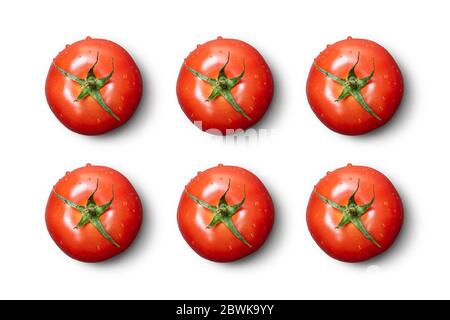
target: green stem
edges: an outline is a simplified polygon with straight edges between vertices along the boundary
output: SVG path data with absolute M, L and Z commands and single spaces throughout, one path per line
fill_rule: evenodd
M 230 53 L 228 53 L 227 60 L 226 62 L 220 70 L 217 78 L 215 79 L 202 74 L 189 66 L 184 64 L 188 71 L 198 78 L 206 82 L 212 86 L 212 90 L 210 95 L 208 96 L 207 101 L 211 101 L 215 99 L 221 95 L 232 107 L 236 111 L 249 121 L 251 121 L 251 119 L 242 108 L 235 100 L 231 92 L 232 89 L 240 82 L 243 77 L 245 73 L 245 61 L 244 63 L 242 72 L 236 77 L 232 78 L 228 78 L 225 72 L 226 66 L 228 65 L 230 57 Z
M 56 197 L 67 205 L 78 211 L 81 215 L 81 217 L 74 229 L 78 229 L 90 223 L 101 233 L 103 237 L 109 241 L 118 248 L 120 248 L 120 246 L 107 232 L 101 222 L 100 218 L 111 206 L 114 200 L 114 188 L 112 185 L 112 196 L 110 200 L 105 204 L 101 205 L 97 205 L 94 199 L 94 196 L 98 190 L 99 180 L 97 180 L 96 187 L 89 197 L 85 206 L 76 203 L 66 198 L 59 194 L 54 189 L 53 192 Z
M 242 207 L 246 200 L 246 196 L 245 185 L 244 188 L 244 195 L 242 200 L 238 203 L 233 205 L 229 205 L 226 200 L 226 196 L 230 189 L 231 185 L 231 180 L 229 180 L 227 189 L 221 197 L 219 201 L 218 205 L 212 205 L 202 200 L 191 194 L 186 190 L 185 191 L 188 197 L 199 205 L 207 209 L 213 213 L 213 217 L 210 223 L 208 224 L 207 229 L 213 228 L 221 223 L 223 223 L 232 233 L 235 237 L 241 241 L 246 245 L 252 249 L 252 246 L 242 235 L 238 230 L 234 224 L 232 218 Z
M 109 82 L 112 77 L 114 73 L 114 60 L 112 60 L 112 71 L 106 76 L 101 78 L 97 78 L 94 71 L 99 59 L 99 54 L 97 51 L 96 61 L 89 70 L 87 76 L 83 79 L 79 78 L 56 65 L 57 64 L 53 63 L 54 67 L 64 76 L 69 79 L 79 84 L 81 88 L 81 90 L 75 101 L 80 101 L 90 96 L 99 104 L 101 108 L 116 120 L 119 121 L 121 120 L 119 116 L 113 112 L 111 108 L 106 104 L 101 94 L 100 90 Z
M 356 76 L 355 69 L 359 62 L 360 58 L 359 52 L 358 54 L 356 62 L 350 70 L 345 80 L 336 76 L 314 63 L 314 67 L 321 73 L 330 79 L 341 85 L 343 89 L 340 95 L 335 101 L 337 102 L 345 99 L 351 96 L 360 104 L 362 108 L 372 116 L 378 120 L 383 121 L 367 103 L 361 93 L 361 89 L 365 87 L 372 78 L 375 72 L 375 65 L 373 68 L 369 76 L 363 78 L 359 78 Z
M 349 199 L 347 205 L 341 205 L 329 199 L 322 195 L 315 189 L 315 193 L 319 199 L 342 213 L 342 218 L 336 227 L 336 229 L 340 229 L 351 223 L 363 234 L 365 238 L 372 242 L 375 245 L 381 249 L 381 246 L 369 233 L 365 228 L 360 218 L 368 212 L 375 200 L 374 185 L 373 188 L 373 195 L 372 200 L 365 204 L 358 205 L 355 200 L 355 195 L 359 189 L 360 181 L 358 178 L 357 186 L 355 190 Z

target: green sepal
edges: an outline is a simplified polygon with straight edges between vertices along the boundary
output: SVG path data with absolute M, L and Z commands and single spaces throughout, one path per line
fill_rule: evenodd
M 236 111 L 249 121 L 251 121 L 251 119 L 239 105 L 235 100 L 231 92 L 231 91 L 242 79 L 245 73 L 245 62 L 244 62 L 242 71 L 237 77 L 231 78 L 227 78 L 225 70 L 229 62 L 230 58 L 230 53 L 228 53 L 226 62 L 219 71 L 217 79 L 211 78 L 197 71 L 186 64 L 185 65 L 188 71 L 198 78 L 208 83 L 212 86 L 212 90 L 206 101 L 211 101 L 221 96 L 232 106 L 235 111 Z
M 106 231 L 101 223 L 99 219 L 110 207 L 114 200 L 114 186 L 112 186 L 112 197 L 110 201 L 103 205 L 98 206 L 95 202 L 94 197 L 95 194 L 98 190 L 99 185 L 99 181 L 97 178 L 96 186 L 94 190 L 90 195 L 87 201 L 85 206 L 80 205 L 60 195 L 54 190 L 53 191 L 56 197 L 67 205 L 75 209 L 81 213 L 81 217 L 74 229 L 78 229 L 90 223 L 92 223 L 101 234 L 116 247 L 120 248 L 120 246 Z
M 107 232 L 104 228 L 102 224 L 99 219 L 100 218 L 94 217 L 90 219 L 90 221 L 103 236 L 105 238 L 118 248 L 120 248 L 120 246 Z
M 332 207 L 340 211 L 343 215 L 341 220 L 335 228 L 340 229 L 351 223 L 370 241 L 375 245 L 381 249 L 381 246 L 368 232 L 363 225 L 360 219 L 370 208 L 373 204 L 375 200 L 375 191 L 373 191 L 373 195 L 372 199 L 368 203 L 361 205 L 357 205 L 355 198 L 357 192 L 358 192 L 360 184 L 360 180 L 358 179 L 357 185 L 355 190 L 349 198 L 346 206 L 341 205 L 325 197 L 319 193 L 315 189 L 315 193 L 319 199 Z
M 234 236 L 244 243 L 246 245 L 251 248 L 252 248 L 252 246 L 240 233 L 235 226 L 231 219 L 231 217 L 227 216 L 222 219 L 222 221 L 228 229 L 232 232 Z
M 369 76 L 363 78 L 359 78 L 356 76 L 355 69 L 359 62 L 360 58 L 360 53 L 358 52 L 356 63 L 352 67 L 349 71 L 346 79 L 340 78 L 327 71 L 319 66 L 314 62 L 314 66 L 316 69 L 327 77 L 340 84 L 343 88 L 341 93 L 335 102 L 341 101 L 351 96 L 360 104 L 363 109 L 378 120 L 380 121 L 382 120 L 375 112 L 367 103 L 361 93 L 361 89 L 365 87 L 372 78 L 375 72 L 375 62 L 372 70 Z
M 245 185 L 244 188 L 244 194 L 243 198 L 239 203 L 232 205 L 228 205 L 226 200 L 226 196 L 231 186 L 231 180 L 229 180 L 228 185 L 226 191 L 222 195 L 217 206 L 212 205 L 202 200 L 191 194 L 185 189 L 185 192 L 189 198 L 199 205 L 207 209 L 213 213 L 213 217 L 211 221 L 206 228 L 210 229 L 222 223 L 232 232 L 235 237 L 251 248 L 252 247 L 248 241 L 242 236 L 233 223 L 231 218 L 240 210 L 242 206 L 245 202 L 246 198 Z
M 96 78 L 95 72 L 95 68 L 98 63 L 99 59 L 99 54 L 97 51 L 96 60 L 90 68 L 85 79 L 81 79 L 70 73 L 61 68 L 54 63 L 53 64 L 56 69 L 66 77 L 71 80 L 76 82 L 81 86 L 81 90 L 79 94 L 75 100 L 77 102 L 82 100 L 90 96 L 111 116 L 117 121 L 121 121 L 120 117 L 112 111 L 112 110 L 105 102 L 100 92 L 101 89 L 109 82 L 112 77 L 114 73 L 114 58 L 112 61 L 112 69 L 110 73 L 106 76 L 101 78 Z

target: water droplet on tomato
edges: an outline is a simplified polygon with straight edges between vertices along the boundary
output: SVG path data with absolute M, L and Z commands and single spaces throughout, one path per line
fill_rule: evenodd
M 348 35 L 347 40 L 349 40 L 353 39 L 350 35 L 349 37 Z
M 326 47 L 328 48 L 332 45 L 329 44 L 327 44 Z
M 70 173 L 70 171 L 66 171 L 65 175 L 71 174 Z
M 254 74 L 254 78 L 255 80 L 259 78 L 259 75 L 258 74 Z
M 87 163 L 86 166 L 87 167 L 91 167 L 92 166 L 91 163 Z
M 224 38 L 222 36 L 218 36 L 217 39 L 218 40 L 222 40 Z
M 197 174 L 198 175 L 202 174 L 202 171 L 198 171 Z
M 123 74 L 122 77 L 124 80 L 128 78 L 128 75 L 127 74 Z
M 68 45 L 67 43 L 65 46 L 66 49 L 70 47 L 69 43 Z
M 327 170 L 326 175 L 328 175 L 332 172 L 328 171 Z
M 352 167 L 353 166 L 352 163 L 348 163 L 347 166 L 348 167 Z
M 255 201 L 254 204 L 255 207 L 259 206 L 260 203 L 257 201 Z
M 223 165 L 224 164 L 220 163 L 219 162 L 218 167 L 223 167 Z
M 86 39 L 87 40 L 91 40 L 92 39 L 91 36 L 87 36 Z
M 100 118 L 97 118 L 96 121 L 98 124 L 101 122 Z
M 127 201 L 123 201 L 122 203 L 124 206 L 128 206 L 128 205 Z

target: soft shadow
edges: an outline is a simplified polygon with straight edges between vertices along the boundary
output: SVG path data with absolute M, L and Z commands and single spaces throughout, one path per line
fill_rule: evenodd
M 270 105 L 268 109 L 262 118 L 254 125 L 250 128 L 258 130 L 263 129 L 273 129 L 275 124 L 279 121 L 279 118 L 284 110 L 283 111 L 284 101 L 284 92 L 283 88 L 287 88 L 281 83 L 283 78 L 279 74 L 276 63 L 272 61 L 266 60 L 272 73 L 274 85 L 274 94 Z

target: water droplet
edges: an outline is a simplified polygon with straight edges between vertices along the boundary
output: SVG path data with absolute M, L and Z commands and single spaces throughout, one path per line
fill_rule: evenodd
M 119 106 L 118 108 L 120 112 L 121 111 L 123 110 L 123 106 Z
M 222 40 L 224 38 L 222 36 L 218 36 L 217 39 L 218 40 Z
M 98 124 L 101 122 L 100 118 L 97 118 L 96 121 Z
M 254 78 L 256 81 L 259 77 L 259 75 L 258 74 L 254 74 Z
M 124 206 L 128 206 L 128 205 L 127 201 L 123 201 L 122 203 Z
M 386 201 L 383 202 L 384 206 L 388 206 L 389 203 Z
M 227 120 L 230 125 L 232 123 L 232 119 L 230 118 L 227 119 Z
M 66 175 L 70 174 L 70 171 L 66 171 L 65 174 Z
M 87 167 L 91 167 L 92 166 L 91 163 L 87 163 L 86 166 Z
M 352 167 L 353 166 L 352 163 L 348 163 L 347 166 L 348 167 Z
M 328 175 L 332 172 L 328 171 L 327 170 L 326 175 Z
M 351 37 L 353 36 L 348 36 L 347 39 L 348 40 L 354 39 Z
M 91 40 L 92 39 L 91 36 L 87 36 L 86 39 L 87 40 Z
M 383 77 L 384 79 L 388 79 L 388 75 L 386 74 L 384 74 Z
M 219 162 L 218 167 L 223 167 L 223 165 L 224 164 L 220 163 Z
M 128 75 L 127 74 L 123 74 L 122 77 L 124 80 L 128 78 Z
M 327 44 L 326 47 L 328 48 L 332 45 L 329 44 Z
M 202 45 L 199 44 L 197 44 L 196 47 L 198 48 Z
M 65 46 L 66 49 L 70 47 L 69 43 L 68 45 L 67 43 Z
M 257 201 L 255 201 L 254 204 L 255 207 L 259 206 L 260 203 Z

